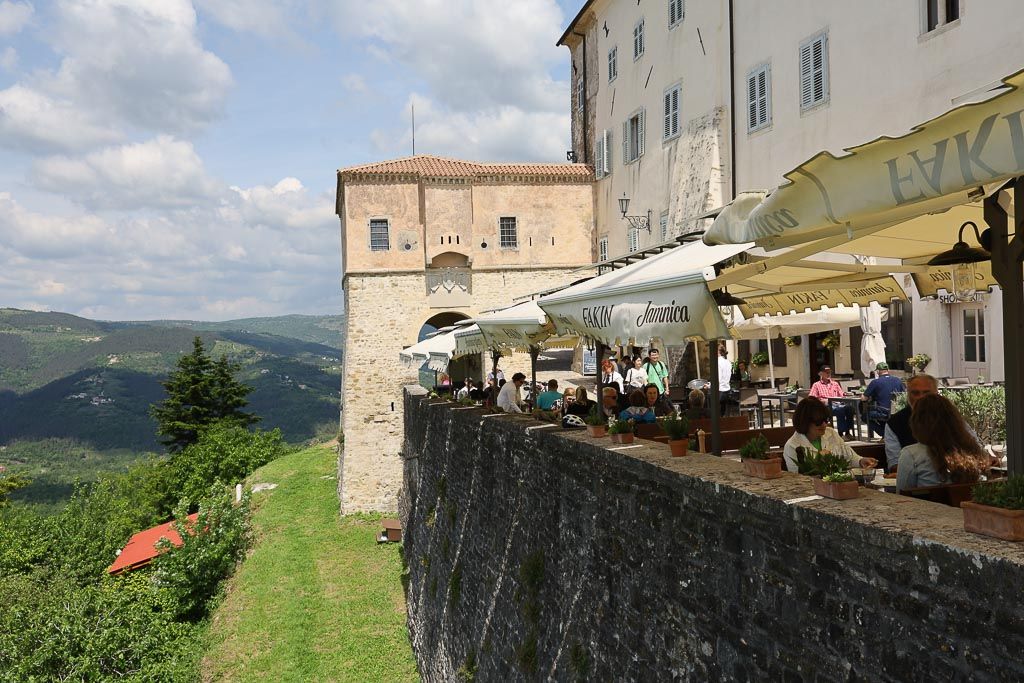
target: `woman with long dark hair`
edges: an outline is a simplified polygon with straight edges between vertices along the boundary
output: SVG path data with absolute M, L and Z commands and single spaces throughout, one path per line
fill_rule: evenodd
M 975 438 L 971 435 L 959 410 L 946 398 L 936 393 L 918 398 L 910 417 L 911 430 L 918 443 L 903 448 L 900 453 L 896 487 L 901 490 L 911 488 L 934 486 L 951 483 L 971 483 L 978 480 L 988 460 Z

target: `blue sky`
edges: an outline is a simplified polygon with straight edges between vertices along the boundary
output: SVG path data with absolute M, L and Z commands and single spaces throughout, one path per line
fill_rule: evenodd
M 292 313 L 338 313 L 341 307 L 338 221 L 332 212 L 336 168 L 409 154 L 409 108 L 416 103 L 417 152 L 484 160 L 561 161 L 568 146 L 568 50 L 553 45 L 582 2 L 543 0 L 310 0 L 0 0 L 0 306 L 65 311 L 100 319 L 190 318 L 211 320 Z

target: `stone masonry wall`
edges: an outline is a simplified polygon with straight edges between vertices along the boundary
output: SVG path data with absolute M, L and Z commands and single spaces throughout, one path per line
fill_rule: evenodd
M 541 425 L 525 416 L 484 416 L 481 410 L 428 401 L 411 387 L 405 396 L 405 486 L 401 509 L 408 576 L 408 621 L 414 649 L 424 681 L 501 681 L 572 680 L 603 681 L 722 680 L 847 681 L 1024 680 L 1024 612 L 1019 591 L 1024 582 L 1024 551 L 1019 546 L 965 533 L 960 510 L 868 490 L 854 501 L 784 502 L 813 493 L 809 478 L 790 474 L 770 482 L 743 477 L 738 463 L 705 455 L 670 459 L 666 446 L 651 444 L 615 452 L 608 441 Z
M 431 316 L 445 310 L 428 308 L 423 274 L 382 273 L 373 275 L 347 275 L 345 281 L 346 303 L 346 326 L 343 377 L 342 426 L 345 438 L 345 446 L 339 459 L 339 495 L 343 514 L 364 511 L 395 511 L 402 482 L 402 386 L 416 380 L 416 370 L 404 367 L 399 360 L 399 351 L 416 342 L 419 329 Z M 489 309 L 509 305 L 513 298 L 571 281 L 580 275 L 569 268 L 548 268 L 531 270 L 473 271 L 473 307 L 459 312 L 470 316 Z

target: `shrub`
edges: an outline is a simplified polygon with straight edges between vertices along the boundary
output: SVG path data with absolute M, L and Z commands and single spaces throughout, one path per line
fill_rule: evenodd
M 607 419 L 603 414 L 601 410 L 598 406 L 593 406 L 587 416 L 583 419 L 587 425 L 596 426 L 606 425 Z
M 1008 509 L 1024 509 L 1024 475 L 1013 475 L 1007 479 L 993 482 L 981 483 L 975 486 L 972 491 L 972 498 L 975 503 Z
M 986 387 L 978 386 L 963 390 L 940 392 L 956 406 L 967 422 L 974 430 L 984 446 L 985 445 L 1004 442 L 1006 429 L 1006 410 L 1005 389 L 1001 386 Z
M 635 425 L 634 420 L 613 419 L 609 420 L 608 434 L 619 434 L 632 433 Z
M 176 548 L 166 539 L 161 539 L 157 547 L 162 551 L 154 563 L 154 581 L 171 599 L 171 607 L 176 617 L 187 620 L 199 620 L 209 612 L 211 599 L 217 594 L 221 581 L 229 575 L 251 545 L 251 531 L 248 514 L 249 498 L 247 493 L 238 505 L 233 505 L 230 495 L 214 486 L 199 504 L 198 516 L 195 521 L 187 521 L 188 500 L 184 500 L 176 509 L 174 527 L 182 539 L 182 545 Z
M 756 366 L 763 366 L 767 365 L 769 361 L 769 357 L 767 352 L 760 352 L 753 354 L 750 361 L 751 365 Z
M 207 495 L 210 486 L 215 483 L 234 485 L 261 466 L 288 452 L 288 448 L 284 442 L 278 429 L 269 432 L 251 431 L 230 423 L 218 423 L 201 432 L 198 441 L 172 457 L 171 464 L 174 474 L 174 488 L 180 497 L 195 501 Z

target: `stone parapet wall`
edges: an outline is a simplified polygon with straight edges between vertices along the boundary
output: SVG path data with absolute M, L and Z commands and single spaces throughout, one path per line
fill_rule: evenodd
M 743 477 L 738 463 L 706 455 L 671 459 L 666 446 L 651 444 L 615 452 L 608 439 L 590 440 L 585 433 L 544 427 L 525 416 L 484 416 L 481 410 L 428 402 L 417 388 L 408 388 L 405 399 L 405 485 L 401 508 L 409 576 L 407 601 L 411 639 L 424 681 L 433 681 L 584 680 L 592 681 L 729 680 L 831 681 L 836 680 L 1024 680 L 1024 548 L 965 533 L 960 510 L 868 490 L 857 500 L 784 502 L 813 494 L 811 480 L 794 474 L 767 482 Z

